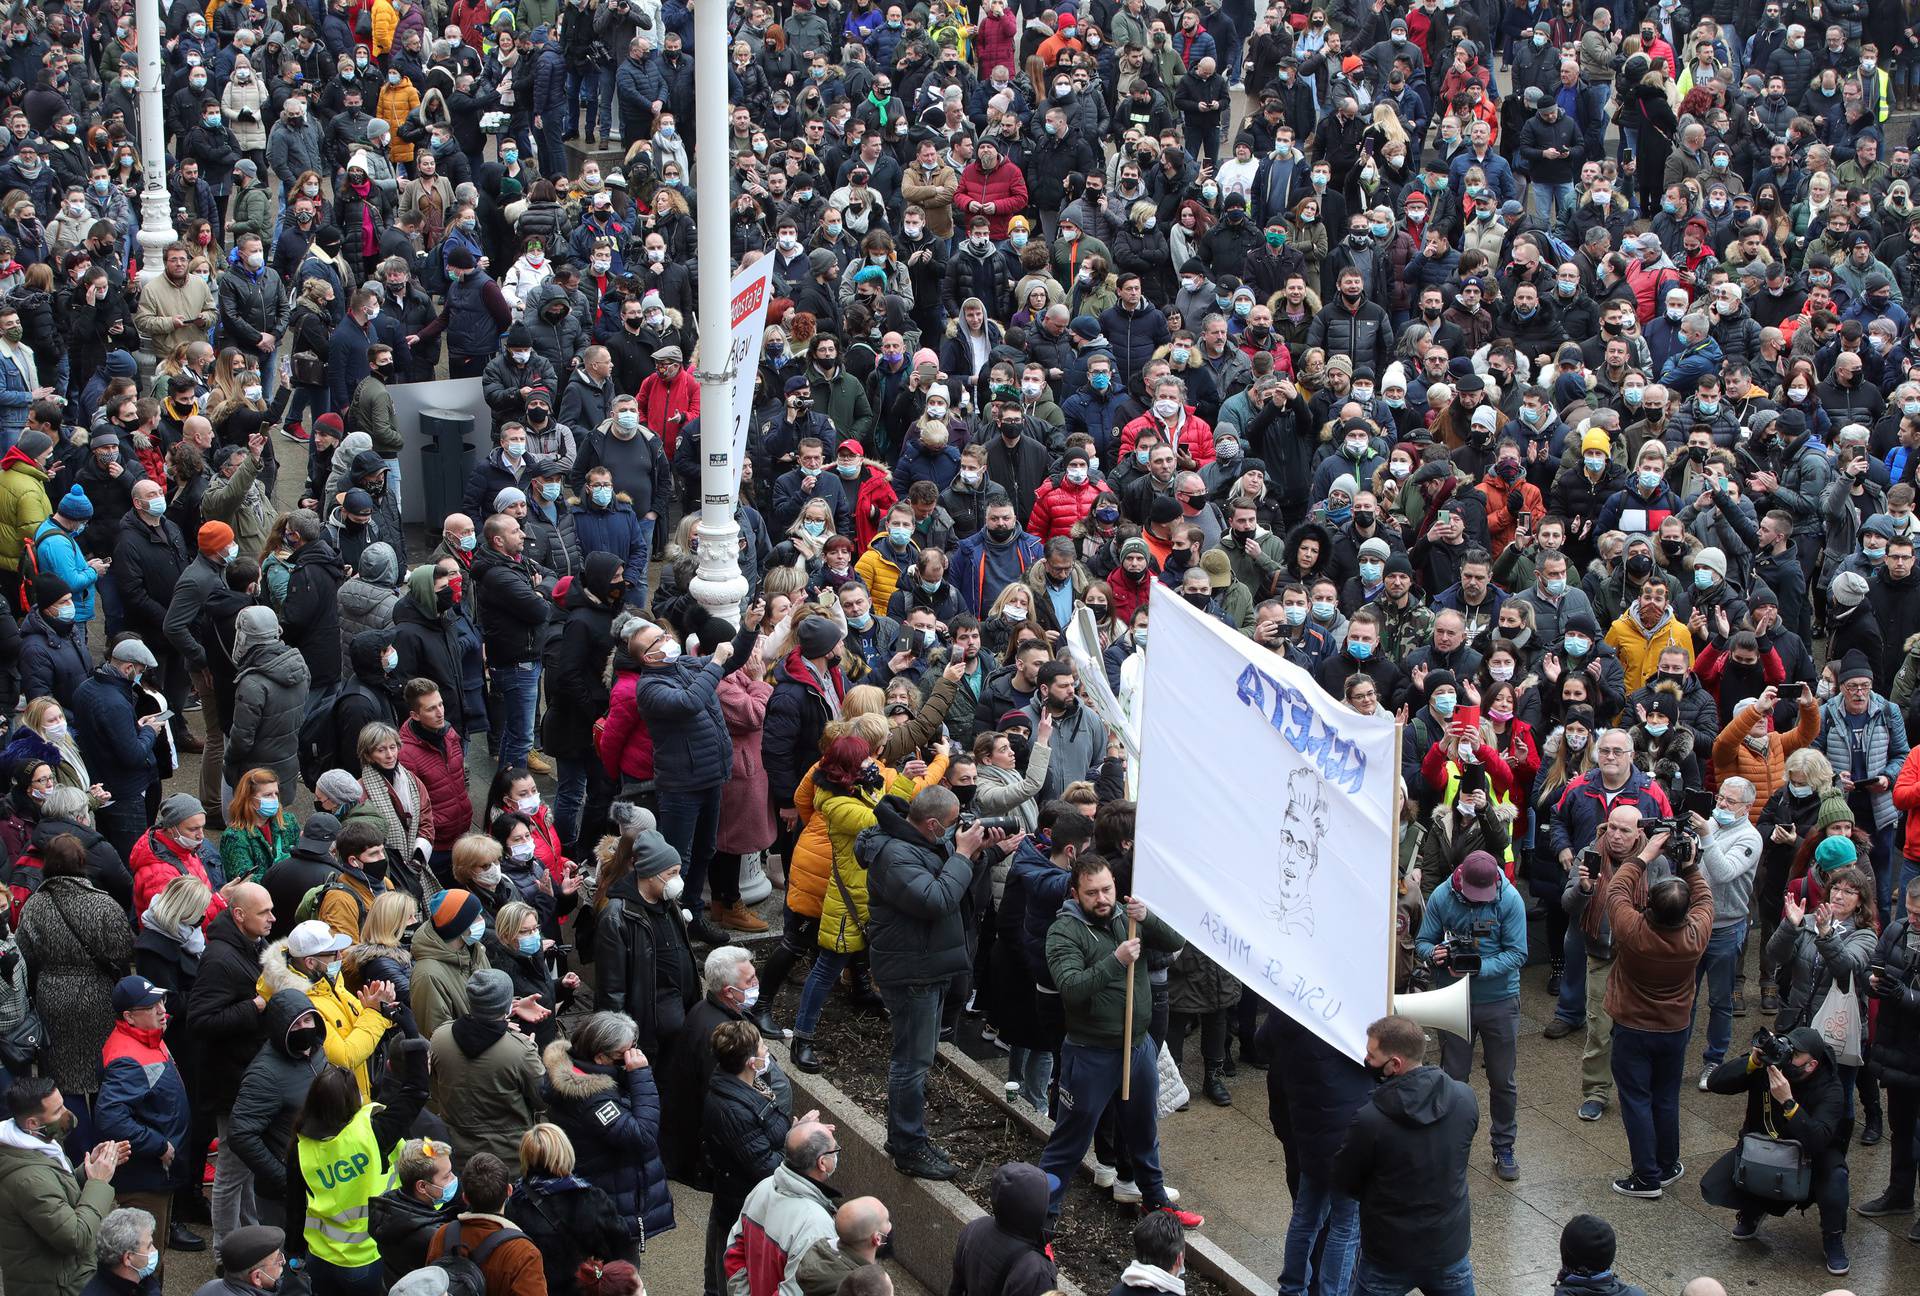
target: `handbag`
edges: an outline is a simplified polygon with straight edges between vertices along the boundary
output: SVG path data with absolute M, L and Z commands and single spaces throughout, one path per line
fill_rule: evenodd
M 1758 1133 L 1749 1133 L 1742 1136 L 1736 1148 L 1733 1177 L 1735 1187 L 1752 1196 L 1774 1202 L 1798 1204 L 1812 1197 L 1812 1163 L 1801 1144 L 1795 1140 L 1775 1138 Z
M 1811 1022 L 1822 1038 L 1833 1050 L 1837 1065 L 1858 1066 L 1863 1063 L 1861 1016 L 1857 999 L 1851 991 L 1843 989 L 1836 978 Z
M 325 365 L 320 356 L 310 351 L 295 351 L 292 357 L 292 376 L 295 385 L 309 387 L 325 386 L 326 382 Z
M 28 1005 L 22 1019 L 11 1028 L 0 1033 L 0 1067 L 16 1078 L 26 1075 L 35 1068 L 48 1043 L 46 1027 L 37 1010 Z
M 1185 1081 L 1166 1044 L 1162 1043 L 1159 1050 L 1157 1067 L 1158 1075 L 1158 1115 L 1163 1118 L 1171 1115 L 1190 1102 L 1191 1092 Z

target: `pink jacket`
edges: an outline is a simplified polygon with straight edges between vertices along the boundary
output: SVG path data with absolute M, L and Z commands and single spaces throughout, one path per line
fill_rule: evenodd
M 724 676 L 716 691 L 733 745 L 731 778 L 722 788 L 722 807 L 714 847 L 721 852 L 743 855 L 766 849 L 775 840 L 776 828 L 761 750 L 763 723 L 773 686 L 760 678 L 751 678 L 744 669 Z

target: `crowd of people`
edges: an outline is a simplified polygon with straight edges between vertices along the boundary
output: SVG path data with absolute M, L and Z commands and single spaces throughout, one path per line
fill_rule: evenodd
M 961 1027 L 1005 1051 L 1009 1099 L 1054 1118 L 1035 1163 L 999 1166 L 954 1258 L 954 1293 L 1039 1295 L 1058 1277 L 1049 1239 L 1089 1146 L 1098 1190 L 1141 1214 L 1123 1287 L 1178 1293 L 1193 1212 L 1161 1172 L 1160 1078 L 1198 1036 L 1197 1096 L 1224 1107 L 1242 1067 L 1264 1069 L 1292 1201 L 1281 1292 L 1469 1292 L 1474 1052 L 1484 1057 L 1491 1170 L 1518 1179 L 1520 982 L 1541 978 L 1586 1121 L 1618 1108 L 1631 1158 L 1611 1190 L 1648 1201 L 1676 1190 L 1682 1089 L 1747 1098 L 1741 1143 L 1696 1178 L 1742 1240 L 1796 1207 L 1817 1217 L 1826 1270 L 1846 1274 L 1848 1217 L 1913 1215 L 1920 1088 L 1920 762 L 1907 761 L 1920 668 L 1920 336 L 1920 170 L 1893 114 L 1920 105 L 1920 9 L 1890 0 L 1438 0 L 1353 2 L 737 0 L 727 8 L 729 244 L 735 265 L 769 257 L 773 287 L 735 516 L 748 597 L 721 616 L 699 603 L 701 367 L 696 264 L 691 0 L 188 0 L 164 6 L 161 65 L 142 68 L 132 0 L 46 0 L 9 11 L 0 89 L 0 778 L 1 1267 L 11 1287 L 118 1296 L 159 1291 L 165 1250 L 216 1249 L 215 1292 L 638 1294 L 647 1239 L 677 1225 L 673 1182 L 706 1189 L 705 1296 L 885 1296 L 891 1214 L 879 1196 L 842 1197 L 836 1129 L 794 1102 L 793 1083 L 887 1037 L 886 1152 L 901 1174 L 944 1181 L 959 1169 L 929 1129 L 927 1073 Z M 1383 1018 L 1360 1064 L 1270 1008 L 1134 897 L 1126 748 L 1089 705 L 1065 638 L 1085 608 L 1109 689 L 1138 695 L 1155 586 L 1301 669 L 1334 701 L 1403 723 L 1400 985 L 1473 976 L 1466 1036 Z M 395 387 L 476 378 L 489 439 L 423 534 Z M 1562 1238 L 1563 1291 L 1619 1296 L 1611 1228 L 1581 1215 Z M 1847 1152 L 1886 1140 L 1889 1183 L 1855 1192 Z M 164 187 L 171 232 L 142 231 L 143 206 Z

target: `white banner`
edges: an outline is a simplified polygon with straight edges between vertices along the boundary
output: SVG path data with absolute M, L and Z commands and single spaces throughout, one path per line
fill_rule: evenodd
M 1139 706 L 1139 699 L 1116 697 L 1105 672 L 1104 654 L 1096 622 L 1090 609 L 1081 604 L 1067 625 L 1066 646 L 1080 681 L 1082 694 L 1090 707 L 1122 741 L 1127 760 L 1127 796 L 1137 799 L 1139 760 L 1138 719 L 1128 711 L 1128 701 Z
M 763 256 L 734 276 L 730 287 L 731 343 L 730 363 L 734 366 L 733 397 L 732 485 L 734 498 L 738 498 L 754 410 L 754 397 L 758 364 L 762 355 L 766 323 L 771 297 L 770 278 L 773 268 L 773 257 Z
M 1390 835 L 1396 785 L 1394 721 L 1388 712 L 1364 718 L 1321 690 L 1308 674 L 1184 602 L 1177 593 L 1156 583 L 1151 595 L 1151 641 L 1146 660 L 1134 889 L 1152 910 L 1245 985 L 1356 1060 L 1364 1058 L 1366 1026 L 1389 1010 L 1397 887 Z

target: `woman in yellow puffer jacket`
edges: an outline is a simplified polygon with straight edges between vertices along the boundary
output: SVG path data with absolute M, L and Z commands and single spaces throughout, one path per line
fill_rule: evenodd
M 795 1022 L 792 1061 L 800 1070 L 817 1071 L 820 1064 L 811 1039 L 830 989 L 853 957 L 866 948 L 867 872 L 854 855 L 854 843 L 859 834 L 876 823 L 875 808 L 884 795 L 893 795 L 909 800 L 923 787 L 939 782 L 948 764 L 943 753 L 917 779 L 888 770 L 874 759 L 875 744 L 852 734 L 833 741 L 812 773 L 815 820 L 824 820 L 832 853 L 822 905 L 818 937 L 819 951 L 803 989 Z

